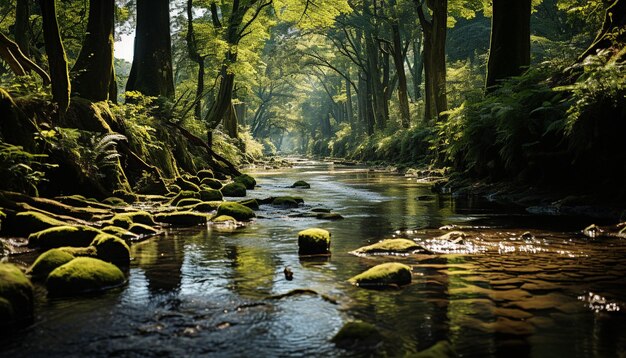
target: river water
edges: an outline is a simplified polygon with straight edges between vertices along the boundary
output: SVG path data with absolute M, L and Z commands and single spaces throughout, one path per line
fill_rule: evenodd
M 478 200 L 457 199 L 432 194 L 428 185 L 404 176 L 323 162 L 298 161 L 293 168 L 254 173 L 259 187 L 248 195 L 253 198 L 296 194 L 306 201 L 299 209 L 281 209 L 263 205 L 255 222 L 231 232 L 203 227 L 167 230 L 165 234 L 133 246 L 128 285 L 98 296 L 50 300 L 39 288 L 36 323 L 27 329 L 0 339 L 0 356 L 177 356 L 214 356 L 233 357 L 402 355 L 426 349 L 440 340 L 448 340 L 460 356 L 605 357 L 626 356 L 626 318 L 621 308 L 626 295 L 626 240 L 588 241 L 579 233 L 589 222 L 577 218 L 561 219 L 530 216 L 521 211 Z M 345 281 L 375 264 L 392 261 L 412 265 L 413 284 L 399 289 L 367 290 L 352 286 Z M 329 341 L 345 322 L 357 319 L 375 324 L 387 339 L 373 350 L 348 351 L 337 348 Z M 391 236 L 413 239 L 434 253 L 426 255 L 357 257 L 348 252 Z M 323 227 L 332 233 L 331 257 L 324 259 L 300 259 L 297 253 L 297 232 L 308 227 Z M 317 207 L 329 208 L 346 219 L 332 222 L 293 216 Z M 456 244 L 434 238 L 449 231 L 438 229 L 448 224 L 468 235 Z M 286 188 L 298 179 L 311 183 L 309 190 Z M 278 296 L 296 289 L 309 289 L 316 292 L 282 297 Z M 283 271 L 288 266 L 293 272 L 293 281 L 286 280 Z

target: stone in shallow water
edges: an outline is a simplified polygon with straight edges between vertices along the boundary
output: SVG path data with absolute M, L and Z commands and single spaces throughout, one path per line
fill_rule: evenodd
M 46 281 L 46 285 L 50 294 L 56 296 L 71 295 L 80 293 L 97 291 L 122 285 L 125 281 L 125 276 L 117 266 L 98 259 L 87 257 L 79 257 L 57 268 L 51 272 Z
M 360 321 L 352 321 L 346 323 L 332 339 L 331 341 L 341 348 L 364 348 L 376 346 L 384 339 L 378 328 L 372 324 Z
M 222 187 L 221 190 L 223 196 L 228 197 L 245 197 L 246 195 L 246 186 L 240 183 L 234 182 L 235 183 L 230 183 Z
M 234 218 L 239 221 L 247 221 L 257 216 L 256 215 L 253 210 L 241 204 L 233 202 L 223 202 L 219 207 L 217 211 L 217 216 L 225 215 L 230 216 Z
M 33 318 L 34 305 L 33 294 L 33 287 L 30 281 L 16 265 L 0 263 L 0 331 L 8 330 L 16 326 L 22 326 L 31 323 Z
M 327 230 L 316 228 L 311 228 L 299 232 L 298 237 L 299 255 L 313 255 L 326 254 L 330 253 L 330 248 L 331 234 Z
M 31 266 L 27 272 L 27 273 L 31 275 L 33 279 L 44 279 L 55 269 L 60 266 L 69 262 L 75 258 L 75 256 L 62 249 L 55 248 L 47 251 L 40 255 Z
M 67 225 L 63 226 L 53 227 L 32 234 L 28 236 L 29 246 L 33 247 L 52 248 L 67 246 L 73 246 L 82 247 L 89 246 L 92 240 L 98 235 L 102 233 L 100 230 L 86 226 L 70 226 Z
M 310 189 L 310 184 L 309 184 L 305 181 L 299 180 L 301 181 L 297 181 L 290 187 L 294 188 L 309 189 Z
M 427 349 L 414 354 L 410 354 L 404 357 L 417 358 L 451 358 L 458 357 L 458 356 L 449 341 L 440 341 L 435 344 Z
M 400 263 L 385 263 L 373 267 L 364 272 L 349 279 L 349 282 L 360 287 L 371 288 L 384 287 L 396 285 L 399 286 L 410 284 L 412 279 L 411 267 Z
M 404 253 L 416 251 L 421 249 L 421 246 L 415 243 L 414 241 L 406 239 L 386 239 L 381 241 L 374 244 L 362 247 L 354 251 L 354 253 L 359 254 L 391 253 Z
M 246 189 L 251 190 L 253 190 L 256 185 L 256 181 L 252 176 L 245 174 L 243 174 L 233 179 L 235 183 L 240 183 L 244 185 Z
M 194 226 L 204 224 L 206 224 L 208 217 L 206 214 L 197 213 L 193 212 L 175 212 L 171 213 L 162 213 L 155 215 L 155 221 L 180 226 Z

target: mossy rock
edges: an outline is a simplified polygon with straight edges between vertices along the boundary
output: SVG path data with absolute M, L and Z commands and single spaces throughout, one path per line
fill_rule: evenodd
M 74 256 L 75 257 L 91 257 L 96 258 L 97 256 L 96 248 L 92 246 L 87 246 L 89 247 L 61 247 L 57 249 Z
M 234 182 L 243 184 L 247 190 L 252 190 L 255 188 L 256 184 L 256 180 L 251 176 L 246 174 L 243 174 L 233 179 L 235 181 Z
M 137 238 L 137 235 L 127 229 L 131 229 L 130 228 L 126 229 L 116 226 L 107 226 L 101 229 L 102 232 L 116 236 L 128 241 L 132 240 Z M 142 225 L 140 224 L 132 224 L 131 227 L 134 225 Z
M 128 203 L 133 203 L 137 201 L 139 197 L 135 194 L 129 191 L 121 189 L 117 190 L 116 190 L 112 193 L 114 197 L 117 197 L 123 200 Z
M 234 218 L 239 221 L 247 221 L 257 216 L 256 215 L 253 210 L 245 206 L 238 203 L 232 202 L 223 202 L 219 207 L 217 211 L 217 216 L 224 215 L 230 216 Z
M 53 270 L 62 265 L 73 260 L 76 256 L 64 250 L 56 248 L 47 251 L 40 255 L 30 267 L 27 272 L 34 279 L 45 279 Z
M 27 237 L 29 234 L 41 231 L 56 226 L 64 226 L 68 223 L 53 218 L 47 215 L 41 213 L 30 211 L 17 213 L 11 223 L 12 232 L 16 235 Z
M 87 257 L 79 257 L 57 268 L 50 273 L 46 281 L 46 286 L 50 294 L 54 296 L 64 296 L 104 290 L 122 285 L 126 280 L 124 274 L 117 266 L 99 259 Z
M 407 355 L 406 357 L 415 358 L 454 358 L 458 357 L 458 356 L 451 344 L 447 341 L 439 341 L 428 349 L 412 354 Z
M 33 286 L 27 276 L 16 266 L 12 264 L 0 263 L 0 331 L 8 330 L 12 328 L 26 325 L 31 323 L 33 319 L 34 304 L 33 295 Z
M 134 223 L 128 230 L 134 234 L 145 236 L 150 236 L 158 234 L 159 231 L 150 226 L 144 224 L 138 223 Z
M 177 205 L 180 200 L 191 198 L 198 199 L 200 199 L 200 195 L 197 191 L 193 191 L 184 190 L 179 192 L 176 196 L 174 196 L 170 202 L 170 205 L 175 206 Z
M 298 201 L 293 197 L 285 196 L 287 197 L 277 197 L 272 201 L 272 205 L 275 206 L 285 208 L 297 208 L 299 205 Z
M 384 339 L 378 328 L 372 324 L 360 321 L 352 321 L 346 323 L 335 336 L 330 340 L 336 345 L 341 348 L 347 349 L 354 348 L 359 349 L 375 347 Z
M 237 220 L 231 216 L 225 215 L 220 215 L 210 220 L 213 221 L 211 222 L 218 223 L 237 222 Z
M 385 263 L 373 267 L 364 272 L 349 279 L 349 282 L 358 286 L 367 288 L 386 287 L 395 285 L 400 286 L 410 284 L 412 279 L 411 267 L 400 263 Z
M 155 222 L 151 214 L 147 212 L 143 211 L 136 211 L 134 212 L 129 212 L 117 214 L 114 216 L 114 220 L 116 218 L 123 218 L 127 217 L 130 218 L 132 223 L 138 223 L 146 225 L 155 225 Z
M 178 226 L 194 226 L 203 224 L 207 224 L 208 216 L 205 214 L 198 213 L 188 211 L 182 212 L 162 213 L 155 215 L 155 221 L 165 223 Z
M 202 180 L 206 178 L 214 178 L 214 174 L 212 170 L 208 169 L 203 169 L 199 171 L 198 171 L 196 175 L 200 180 Z
M 186 199 L 181 199 L 176 205 L 177 208 L 182 207 L 198 204 L 198 203 L 202 202 L 202 200 L 195 198 L 184 198 Z
M 116 197 L 109 197 L 105 199 L 101 202 L 112 206 L 121 207 L 130 205 L 127 202 L 120 198 Z
M 313 255 L 330 254 L 331 233 L 326 230 L 318 228 L 311 228 L 299 232 L 298 237 L 299 255 Z
M 259 210 L 259 204 L 257 200 L 255 199 L 251 199 L 247 200 L 241 201 L 238 203 L 249 208 L 253 210 Z
M 204 212 L 211 212 L 217 210 L 219 207 L 223 202 L 224 201 L 210 201 L 206 202 L 201 202 L 196 204 L 189 208 L 193 211 Z
M 133 223 L 133 221 L 131 217 L 125 216 L 121 216 L 115 215 L 114 217 L 102 223 L 108 226 L 116 226 L 127 230 Z
M 199 186 L 190 181 L 186 180 L 181 177 L 177 177 L 174 182 L 184 191 L 190 191 L 197 192 L 200 190 Z
M 41 247 L 47 249 L 68 246 L 84 247 L 89 246 L 93 239 L 98 235 L 102 233 L 100 230 L 86 226 L 64 226 L 59 226 L 50 228 L 31 234 L 28 238 L 30 247 Z
M 196 176 L 189 174 L 183 174 L 181 177 L 185 180 L 193 183 L 197 185 L 200 185 L 200 178 Z
M 297 181 L 290 187 L 295 188 L 306 189 L 310 189 L 310 184 L 305 181 L 299 180 L 301 181 Z
M 246 188 L 244 184 L 243 184 L 235 182 L 227 184 L 221 188 L 221 191 L 224 197 L 245 197 L 246 195 Z
M 219 190 L 223 187 L 223 185 L 219 180 L 211 178 L 203 178 L 200 185 L 202 189 L 202 187 L 207 187 L 212 189 Z
M 392 253 L 405 253 L 412 252 L 423 248 L 411 240 L 405 239 L 398 238 L 400 239 L 386 239 L 371 245 L 365 246 L 358 249 L 353 252 L 360 254 Z
M 199 192 L 200 193 L 200 197 L 202 201 L 219 201 L 223 200 L 223 196 L 221 192 L 221 191 L 213 189 L 204 189 Z
M 110 234 L 102 233 L 95 237 L 90 246 L 93 246 L 96 250 L 96 255 L 98 259 L 112 263 L 118 266 L 122 266 L 127 267 L 130 263 L 130 250 L 125 241 L 118 237 Z
M 332 221 L 343 220 L 344 218 L 343 216 L 337 213 L 316 213 L 315 216 L 317 219 L 324 220 Z

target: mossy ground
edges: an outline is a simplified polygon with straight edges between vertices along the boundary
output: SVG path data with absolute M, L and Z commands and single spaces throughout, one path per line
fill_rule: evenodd
M 331 233 L 326 230 L 318 228 L 311 228 L 299 232 L 298 237 L 299 255 L 311 255 L 326 254 L 330 253 Z
M 71 295 L 102 290 L 122 285 L 125 281 L 125 277 L 121 270 L 116 266 L 110 263 L 95 258 L 85 257 L 79 257 L 57 268 L 50 273 L 46 281 L 46 285 L 50 294 L 56 296 L 62 296 Z
M 412 279 L 411 267 L 400 263 L 385 263 L 373 267 L 364 272 L 349 279 L 349 282 L 358 286 L 369 288 L 384 287 L 395 285 L 400 286 L 410 284 Z

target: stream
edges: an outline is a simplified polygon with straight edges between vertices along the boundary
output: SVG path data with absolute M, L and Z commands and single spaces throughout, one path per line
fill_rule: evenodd
M 417 352 L 447 339 L 461 357 L 505 356 L 510 357 L 613 357 L 626 355 L 626 320 L 622 309 L 626 294 L 626 240 L 588 240 L 579 231 L 593 221 L 587 219 L 532 216 L 519 209 L 501 206 L 485 200 L 459 198 L 431 193 L 429 185 L 401 175 L 355 166 L 341 166 L 328 162 L 298 161 L 293 168 L 249 172 L 257 179 L 258 189 L 248 192 L 249 199 L 285 195 L 301 196 L 306 202 L 297 209 L 280 209 L 264 204 L 257 213 L 259 217 L 247 226 L 229 231 L 198 227 L 190 229 L 168 229 L 164 234 L 133 246 L 128 285 L 93 297 L 50 299 L 39 287 L 35 325 L 0 339 L 0 356 L 96 356 L 153 357 L 215 356 L 238 357 L 403 355 L 408 352 Z M 412 285 L 391 290 L 367 290 L 348 284 L 347 279 L 381 262 L 399 261 L 412 267 Z M 375 324 L 386 337 L 385 343 L 371 352 L 338 349 L 330 340 L 346 321 L 359 320 Z M 434 254 L 359 257 L 349 253 L 353 250 L 389 237 L 404 237 L 415 240 Z M 324 228 L 332 232 L 331 257 L 308 259 L 298 257 L 297 232 L 310 227 Z M 332 209 L 346 219 L 338 221 L 323 221 L 307 217 L 292 217 L 318 207 Z M 434 239 L 447 232 L 442 226 L 466 232 L 466 238 L 455 243 Z M 287 188 L 298 179 L 309 182 L 311 190 Z M 294 289 L 311 289 L 315 293 L 277 297 Z M 11 260 L 29 264 L 35 257 L 19 256 Z M 293 281 L 285 280 L 284 267 L 293 270 Z

